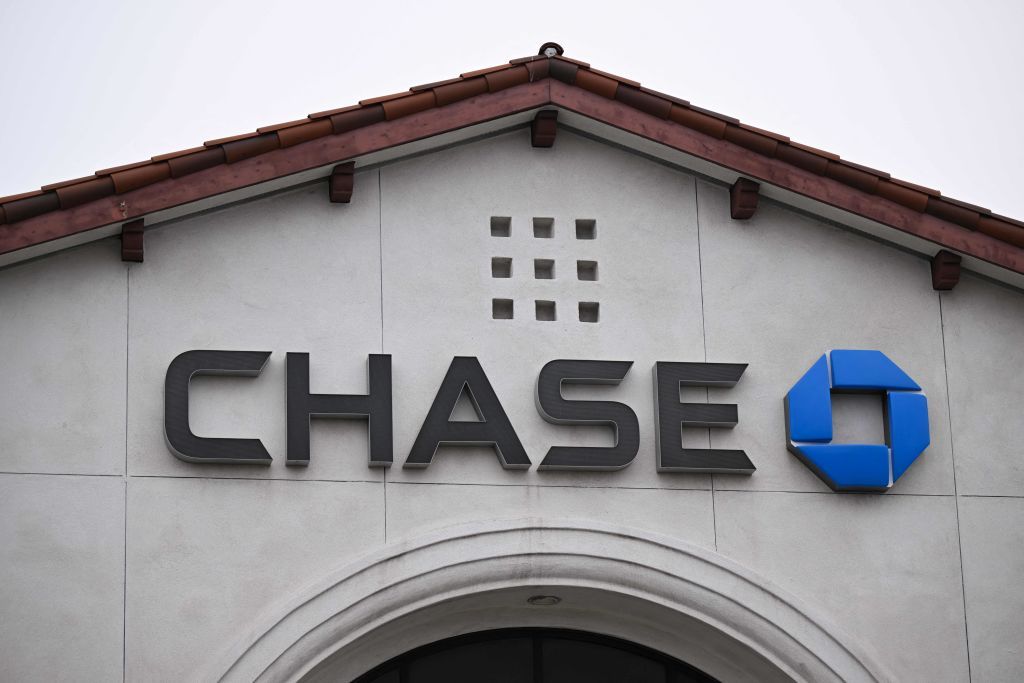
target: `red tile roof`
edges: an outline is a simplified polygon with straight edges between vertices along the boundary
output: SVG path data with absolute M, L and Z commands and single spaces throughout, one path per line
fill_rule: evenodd
M 840 159 L 837 155 L 793 142 L 788 138 L 691 105 L 686 101 L 641 87 L 640 83 L 591 68 L 587 63 L 566 58 L 559 53 L 516 59 L 507 64 L 465 73 L 461 77 L 418 86 L 406 92 L 364 100 L 357 105 L 312 114 L 302 120 L 263 127 L 254 132 L 205 142 L 203 146 L 154 157 L 146 161 L 98 171 L 92 176 L 44 186 L 41 190 L 0 198 L 0 254 L 113 223 L 139 218 L 150 212 L 235 188 L 230 182 L 208 183 L 205 190 L 174 188 L 191 175 L 265 156 L 272 170 L 234 174 L 237 187 L 309 168 L 343 161 L 399 143 L 389 134 L 372 143 L 351 138 L 279 164 L 281 150 L 319 144 L 332 137 L 351 135 L 431 110 L 452 116 L 450 125 L 431 117 L 432 127 L 405 133 L 414 140 L 539 106 L 557 105 L 686 151 L 742 173 L 859 214 L 1020 273 L 1024 273 L 1024 223 L 992 213 L 987 209 L 944 197 L 937 191 L 892 178 L 888 174 Z M 502 91 L 547 83 L 546 95 L 534 89 L 505 98 L 492 99 Z M 121 196 L 154 186 L 146 201 L 123 201 Z M 482 104 L 476 108 L 457 106 L 468 99 Z M 88 205 L 89 211 L 70 211 Z M 626 110 L 603 103 L 625 105 Z M 837 191 L 837 185 L 855 192 Z

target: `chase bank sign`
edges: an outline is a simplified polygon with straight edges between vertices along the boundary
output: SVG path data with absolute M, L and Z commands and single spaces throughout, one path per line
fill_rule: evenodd
M 867 350 L 835 350 L 821 356 L 784 396 L 787 447 L 835 491 L 887 491 L 929 444 L 927 401 L 919 386 L 882 352 Z M 639 451 L 641 431 L 636 413 L 626 403 L 564 399 L 561 388 L 570 384 L 618 385 L 631 369 L 632 361 L 560 359 L 546 363 L 538 374 L 535 399 L 539 415 L 549 423 L 611 428 L 615 436 L 614 446 L 551 446 L 540 463 L 538 470 L 619 470 L 631 464 Z M 757 469 L 743 450 L 683 447 L 682 428 L 733 428 L 738 422 L 738 405 L 680 402 L 680 387 L 733 387 L 743 375 L 747 364 L 692 362 L 656 362 L 653 371 L 657 471 L 665 473 L 751 474 Z M 528 469 L 532 463 L 477 357 L 462 356 L 453 358 L 403 466 L 407 468 L 426 468 L 440 446 L 490 445 L 505 469 Z M 368 360 L 368 394 L 310 394 L 308 353 L 287 353 L 287 465 L 301 466 L 310 464 L 310 420 L 327 418 L 364 420 L 368 426 L 368 467 L 389 467 L 394 462 L 391 355 L 371 354 Z M 191 350 L 176 356 L 166 372 L 164 433 L 172 454 L 189 463 L 270 464 L 273 459 L 259 439 L 198 437 L 189 427 L 189 384 L 196 375 L 259 376 L 272 352 L 264 351 Z M 885 444 L 833 444 L 831 397 L 833 393 L 872 393 L 884 395 Z M 479 420 L 473 422 L 451 420 L 453 409 L 464 393 L 471 401 Z

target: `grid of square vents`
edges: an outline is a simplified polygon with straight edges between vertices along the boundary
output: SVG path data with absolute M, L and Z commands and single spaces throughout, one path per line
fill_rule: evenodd
M 557 264 L 554 258 L 533 258 L 532 263 L 532 277 L 537 280 L 555 280 L 556 276 L 562 276 L 562 267 L 569 264 Z M 500 279 L 511 278 L 522 265 L 514 262 L 513 257 L 495 256 L 491 260 L 491 277 Z M 556 301 L 552 299 L 537 299 L 533 300 L 534 316 L 537 321 L 554 321 L 558 319 L 559 312 Z M 584 323 L 599 323 L 600 311 L 599 301 L 575 301 L 578 320 Z M 550 217 L 532 217 L 533 238 L 538 240 L 553 239 L 555 232 L 555 220 Z M 512 298 L 492 298 L 492 319 L 510 320 L 515 318 L 515 304 Z M 578 281 L 598 281 L 598 263 L 594 260 L 575 259 L 575 276 Z M 491 216 L 490 221 L 490 234 L 492 238 L 511 238 L 512 218 L 505 216 Z M 594 240 L 597 236 L 596 219 L 575 219 L 575 239 L 580 240 Z M 531 269 L 531 264 L 526 262 L 527 269 Z

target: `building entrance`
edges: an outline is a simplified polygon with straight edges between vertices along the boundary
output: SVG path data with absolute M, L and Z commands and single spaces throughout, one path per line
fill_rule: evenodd
M 653 650 L 619 639 L 575 630 L 524 628 L 485 631 L 447 639 L 414 649 L 383 664 L 356 679 L 355 683 L 526 683 L 712 683 L 717 680 L 685 663 Z

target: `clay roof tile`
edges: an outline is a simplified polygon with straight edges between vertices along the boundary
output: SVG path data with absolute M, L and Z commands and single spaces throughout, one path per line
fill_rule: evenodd
M 466 79 L 484 75 L 490 73 L 503 70 L 508 68 L 508 64 L 504 64 L 495 66 L 459 74 L 462 78 Z
M 410 92 L 418 92 L 426 90 L 431 90 L 437 87 L 459 82 L 463 79 L 460 77 L 453 78 L 429 83 L 421 85 L 414 86 L 409 89 Z
M 292 127 L 309 123 L 308 116 L 307 118 L 257 128 L 257 133 L 262 134 L 274 132 Z
M 71 180 L 64 181 L 42 186 L 40 191 L 46 192 L 44 191 L 54 190 L 76 184 L 82 183 L 96 179 L 97 176 L 95 174 Z
M 328 110 L 312 113 L 306 117 L 310 119 L 326 118 L 338 114 L 354 110 L 360 109 L 362 105 L 356 104 L 344 107 Z
M 408 90 L 401 92 L 392 94 L 368 99 L 360 100 L 358 105 L 365 106 L 376 104 L 381 104 L 385 102 L 401 98 L 408 97 L 412 92 Z
M 615 80 L 620 83 L 626 84 L 636 88 L 641 88 L 641 83 L 624 77 L 606 72 L 590 67 L 588 70 L 593 73 Z
M 205 150 L 206 146 L 199 146 L 201 147 L 196 147 L 169 153 L 159 155 L 151 157 L 151 161 L 166 161 L 174 158 L 191 154 Z
M 840 159 L 837 155 L 792 141 L 785 136 L 741 123 L 737 119 L 691 105 L 688 101 L 641 86 L 638 82 L 592 68 L 588 63 L 563 56 L 536 55 L 512 60 L 507 64 L 463 73 L 460 77 L 415 86 L 407 91 L 364 100 L 358 104 L 311 114 L 305 119 L 265 126 L 254 132 L 206 141 L 202 146 L 159 155 L 145 161 L 99 170 L 95 175 L 46 185 L 40 189 L 0 199 L 0 223 L 14 223 L 52 211 L 69 208 L 118 193 L 127 192 L 171 178 L 177 178 L 228 163 L 232 163 L 334 134 L 343 133 L 524 84 L 552 78 L 719 139 L 723 138 L 761 155 L 771 157 L 901 205 L 1024 248 L 1024 222 L 990 213 L 988 209 L 941 196 L 939 191 L 890 177 L 887 173 Z
M 98 170 L 95 172 L 95 176 L 104 176 L 123 171 L 134 169 L 143 166 L 151 164 L 152 160 L 146 160 L 132 163 L 104 169 Z
M 205 147 L 213 147 L 220 146 L 224 144 L 237 141 L 255 137 L 261 134 L 255 131 L 253 132 L 209 140 L 203 143 Z

